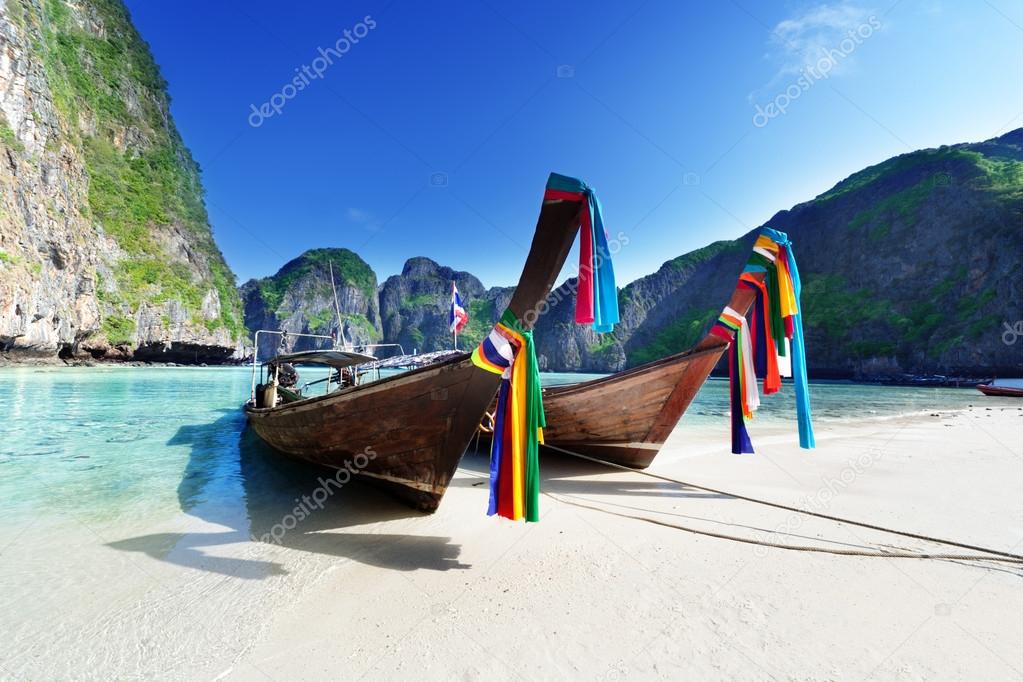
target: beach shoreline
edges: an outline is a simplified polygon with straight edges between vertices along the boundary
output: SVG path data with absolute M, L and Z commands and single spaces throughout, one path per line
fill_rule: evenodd
M 16 354 L 0 354 L 0 369 L 11 368 L 64 368 L 116 367 L 135 368 L 158 367 L 242 367 L 251 364 L 251 358 L 221 362 L 165 362 L 144 360 L 109 358 L 62 358 L 56 355 Z
M 275 679 L 316 678 L 339 672 L 376 680 L 415 673 L 424 679 L 580 676 L 599 679 L 674 679 L 686 674 L 705 679 L 915 679 L 1007 676 L 1023 670 L 1023 657 L 1016 646 L 1023 624 L 1011 616 L 1023 606 L 1019 569 L 986 563 L 984 568 L 935 561 L 841 557 L 753 547 L 687 533 L 576 506 L 580 503 L 731 534 L 778 539 L 824 546 L 934 547 L 920 542 L 776 511 L 545 453 L 542 522 L 528 526 L 485 517 L 485 458 L 469 457 L 436 515 L 399 522 L 410 554 L 418 537 L 443 536 L 461 548 L 448 567 L 399 569 L 382 576 L 359 561 L 344 565 L 272 621 L 264 640 L 222 673 L 229 679 L 251 679 L 263 673 Z M 1023 424 L 1021 409 L 974 408 L 933 417 L 822 426 L 818 451 L 799 451 L 792 435 L 760 434 L 757 456 L 727 455 L 720 433 L 703 433 L 696 450 L 687 452 L 687 435 L 677 430 L 651 470 L 697 483 L 890 526 L 1017 552 L 1023 539 L 1023 511 L 1015 501 L 1023 477 L 1018 454 L 1002 447 Z M 983 489 L 960 495 L 962 505 L 950 505 L 945 488 L 958 485 L 971 468 L 981 469 Z M 378 549 L 398 561 L 405 552 L 398 546 Z M 373 532 L 392 535 L 392 524 L 372 524 Z
M 0 353 L 0 369 L 38 368 L 42 369 L 65 368 L 147 368 L 176 367 L 180 368 L 197 367 L 252 367 L 252 358 L 235 359 L 219 362 L 167 362 L 114 358 L 62 358 L 55 355 L 14 352 L 16 353 Z M 868 378 L 853 376 L 810 376 L 810 384 L 847 384 L 852 385 L 903 388 L 940 388 L 975 389 L 977 385 L 990 381 L 995 372 L 972 376 L 959 376 L 937 381 L 931 377 L 923 377 L 917 380 L 891 377 L 878 377 Z M 576 370 L 568 371 L 545 370 L 542 375 L 551 374 L 564 376 L 581 375 L 582 381 L 599 376 L 610 376 L 606 373 Z M 728 374 L 715 370 L 708 378 L 726 381 Z M 791 380 L 785 379 L 785 385 L 791 385 Z
M 140 383 L 135 373 L 54 372 L 34 383 L 26 371 L 15 381 L 14 418 L 37 405 L 62 402 L 73 410 L 54 426 L 66 441 L 84 427 L 92 437 L 54 455 L 52 439 L 42 437 L 19 459 L 0 454 L 8 473 L 37 460 L 74 467 L 61 477 L 23 479 L 17 494 L 5 499 L 8 523 L 0 527 L 0 572 L 4 671 L 15 678 L 150 677 L 181 679 L 461 678 L 726 679 L 861 679 L 1006 678 L 1023 668 L 1016 643 L 1023 630 L 1015 615 L 1023 606 L 1019 569 L 1003 565 L 831 556 L 748 545 L 648 523 L 643 518 L 749 539 L 842 548 L 934 549 L 926 543 L 792 514 L 545 451 L 541 457 L 541 522 L 529 525 L 486 516 L 488 465 L 486 452 L 466 455 L 437 513 L 422 515 L 358 480 L 317 495 L 325 472 L 295 466 L 260 444 L 231 400 L 249 386 L 245 372 L 166 371 Z M 788 410 L 760 416 L 749 425 L 756 455 L 732 455 L 718 390 L 706 390 L 672 435 L 649 471 L 690 483 L 825 513 L 1014 552 L 1023 548 L 1023 511 L 1018 502 L 1023 476 L 1018 442 L 1023 403 L 978 397 L 968 405 L 893 416 L 876 392 L 820 392 L 816 451 L 800 450 Z M 161 427 L 163 407 L 136 414 L 153 396 L 169 391 L 212 395 L 206 410 Z M 836 397 L 873 396 L 877 415 L 850 404 L 849 419 L 835 419 Z M 295 510 L 304 496 L 323 502 L 298 518 Z M 115 416 L 100 429 L 98 408 Z M 894 405 L 919 406 L 898 392 Z M 936 394 L 926 392 L 918 399 L 937 406 Z M 27 430 L 11 434 L 29 443 Z

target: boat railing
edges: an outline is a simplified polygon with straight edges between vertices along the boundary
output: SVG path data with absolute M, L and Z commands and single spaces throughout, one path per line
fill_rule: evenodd
M 397 348 L 399 352 L 399 355 L 406 355 L 402 345 L 398 343 L 386 343 L 384 344 L 367 344 L 354 348 L 357 350 L 373 353 L 369 351 L 381 348 Z
M 250 400 L 255 406 L 257 379 L 259 364 L 259 345 L 260 335 L 273 335 L 282 336 L 286 334 L 289 337 L 333 340 L 333 336 L 325 335 L 296 333 L 273 330 L 257 330 L 254 335 L 254 344 L 252 362 Z
M 335 337 L 327 335 L 287 332 L 276 330 L 257 330 L 254 335 L 254 344 L 252 360 L 252 373 L 251 378 L 250 401 L 255 405 L 257 380 L 259 373 L 259 345 L 260 335 L 273 335 L 300 338 L 310 338 L 336 341 Z M 341 344 L 335 344 L 342 346 L 338 350 L 352 351 L 368 353 L 384 348 L 397 348 L 401 356 L 405 354 L 402 345 L 398 343 L 392 343 L 353 345 L 346 342 Z M 326 378 L 303 385 L 302 390 L 311 385 L 328 382 L 328 391 L 333 370 L 330 369 Z

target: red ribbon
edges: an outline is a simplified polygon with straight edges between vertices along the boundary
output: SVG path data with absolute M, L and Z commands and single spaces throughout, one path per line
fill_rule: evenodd
M 771 325 L 770 298 L 766 284 L 749 273 L 744 273 L 740 278 L 740 282 L 753 289 L 756 294 L 754 315 L 758 308 L 762 315 L 762 328 L 765 332 L 763 341 L 759 338 L 758 331 L 760 324 L 750 324 L 752 344 L 755 350 L 760 342 L 766 344 L 766 365 L 763 378 L 764 395 L 768 395 L 778 392 L 781 386 L 781 381 L 777 358 L 777 349 L 773 338 L 770 333 Z
M 584 206 L 581 216 L 580 233 L 579 263 L 576 296 L 575 322 L 582 324 L 594 322 L 593 277 L 593 246 L 592 223 L 589 206 L 589 197 L 583 192 L 570 192 L 554 189 L 547 189 L 544 196 L 545 200 L 559 200 L 582 201 Z

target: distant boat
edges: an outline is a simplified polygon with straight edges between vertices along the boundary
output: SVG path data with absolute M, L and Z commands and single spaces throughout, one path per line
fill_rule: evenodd
M 1023 379 L 996 379 L 989 383 L 977 385 L 977 389 L 984 394 L 989 396 L 1010 397 L 1023 397 Z
M 544 389 L 544 405 L 547 421 L 544 436 L 546 443 L 629 467 L 643 469 L 650 465 L 706 380 L 728 346 L 721 338 L 708 333 L 698 344 L 688 350 L 598 379 Z M 727 305 L 745 317 L 754 303 L 755 293 L 747 287 L 737 285 Z
M 255 432 L 273 448 L 292 458 L 337 469 L 356 468 L 357 474 L 383 487 L 411 505 L 428 512 L 437 509 L 458 464 L 498 389 L 502 377 L 474 366 L 467 352 L 397 375 L 359 384 L 359 365 L 370 359 L 338 351 L 283 355 L 267 363 L 267 367 L 278 368 L 292 360 L 325 365 L 353 384 L 313 398 L 280 391 L 272 378 L 268 389 L 255 390 L 244 409 Z M 583 201 L 544 200 L 531 247 L 509 307 L 527 330 L 534 320 L 525 313 L 536 309 L 548 294 L 565 261 L 580 224 Z

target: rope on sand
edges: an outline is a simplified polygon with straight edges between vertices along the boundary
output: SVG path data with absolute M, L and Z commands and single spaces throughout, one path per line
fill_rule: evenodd
M 678 485 L 796 513 L 932 543 L 971 550 L 982 554 L 925 553 L 900 551 L 896 552 L 833 549 L 809 545 L 791 545 L 707 531 L 646 517 L 619 512 L 568 500 L 554 495 L 548 495 L 559 502 L 609 514 L 702 535 L 744 543 L 781 549 L 851 556 L 890 558 L 910 558 L 976 561 L 984 560 L 1018 564 L 1023 564 L 1023 555 L 993 549 L 890 528 L 812 511 L 691 483 L 670 477 L 631 468 L 551 445 L 545 443 L 545 447 L 563 454 L 624 471 L 649 477 Z

